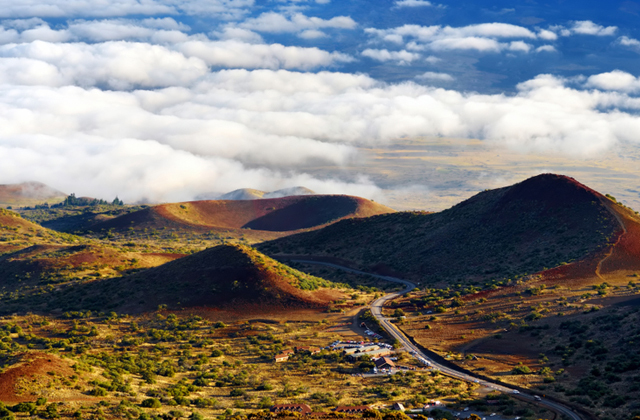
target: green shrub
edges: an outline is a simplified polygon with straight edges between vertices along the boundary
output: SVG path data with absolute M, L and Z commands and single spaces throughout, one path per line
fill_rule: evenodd
M 528 367 L 522 364 L 520 364 L 518 365 L 512 369 L 512 373 L 515 374 L 528 374 L 532 373 L 531 369 Z
M 149 398 L 142 401 L 141 406 L 147 408 L 160 408 L 162 405 L 160 401 L 158 399 L 154 398 Z

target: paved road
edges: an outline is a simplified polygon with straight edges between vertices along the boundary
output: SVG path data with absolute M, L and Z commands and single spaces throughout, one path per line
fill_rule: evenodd
M 382 315 L 382 307 L 389 301 L 397 298 L 411 291 L 416 288 L 416 284 L 402 279 L 370 273 L 341 266 L 335 264 L 313 261 L 296 259 L 291 261 L 308 264 L 320 265 L 338 269 L 357 274 L 365 275 L 404 285 L 406 288 L 401 291 L 388 294 L 374 301 L 370 306 L 372 314 L 380 323 L 387 333 L 400 342 L 404 348 L 408 351 L 415 357 L 423 359 L 429 362 L 433 368 L 438 370 L 447 375 L 455 378 L 470 382 L 474 382 L 480 385 L 505 393 L 517 394 L 518 397 L 523 400 L 533 402 L 557 412 L 561 413 L 573 420 L 583 420 L 579 415 L 566 406 L 557 403 L 546 399 L 538 400 L 533 395 L 519 392 L 506 386 L 496 384 L 442 365 L 432 359 L 415 346 L 410 341 L 398 328 Z

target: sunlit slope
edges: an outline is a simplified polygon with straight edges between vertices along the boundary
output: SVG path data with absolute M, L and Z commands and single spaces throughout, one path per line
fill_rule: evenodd
M 95 231 L 113 229 L 117 230 L 132 229 L 157 229 L 166 228 L 192 230 L 229 229 L 248 229 L 275 232 L 285 232 L 318 227 L 344 218 L 361 217 L 393 212 L 390 208 L 362 198 L 338 195 L 319 195 L 315 196 L 297 196 L 258 200 L 212 200 L 165 204 L 156 206 L 113 219 L 91 227 Z

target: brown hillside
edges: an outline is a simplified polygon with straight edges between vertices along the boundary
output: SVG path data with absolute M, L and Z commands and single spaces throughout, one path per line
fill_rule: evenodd
M 237 229 L 248 229 L 275 232 L 288 232 L 322 226 L 345 218 L 356 217 L 366 217 L 395 211 L 387 207 L 358 197 L 325 195 L 326 196 L 295 196 L 271 199 L 233 201 L 229 200 L 205 201 L 165 204 L 156 206 L 126 215 L 95 225 L 92 229 L 96 231 L 109 229 L 122 230 L 131 228 L 138 229 L 160 229 L 165 228 L 196 230 Z
M 37 306 L 44 304 L 48 310 L 68 310 L 77 309 L 116 310 L 129 313 L 155 310 L 160 305 L 166 305 L 170 308 L 195 307 L 213 307 L 231 310 L 256 309 L 316 308 L 325 307 L 331 302 L 342 297 L 342 293 L 327 288 L 331 283 L 290 268 L 246 246 L 238 245 L 220 245 L 139 273 L 123 277 L 97 281 L 68 288 L 48 296 L 34 296 L 24 301 L 25 304 Z
M 270 255 L 310 255 L 343 258 L 364 269 L 373 270 L 380 268 L 391 269 L 410 277 L 431 282 L 471 279 L 487 279 L 511 278 L 535 273 L 606 251 L 617 240 L 621 225 L 605 204 L 609 199 L 571 178 L 552 174 L 542 174 L 509 187 L 485 191 L 443 212 L 431 214 L 408 212 L 383 215 L 365 219 L 345 220 L 317 231 L 303 233 L 263 244 L 259 248 Z
M 15 363 L 0 374 L 0 401 L 7 403 L 32 402 L 39 397 L 45 397 L 50 401 L 89 400 L 93 399 L 70 387 L 61 386 L 63 382 L 67 382 L 76 374 L 70 366 L 70 362 L 66 361 L 55 355 L 38 352 L 30 352 L 20 355 Z

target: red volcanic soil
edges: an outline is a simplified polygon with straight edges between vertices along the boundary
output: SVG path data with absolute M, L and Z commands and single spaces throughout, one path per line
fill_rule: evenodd
M 92 230 L 111 229 L 121 230 L 132 227 L 136 229 L 147 228 L 169 228 L 205 230 L 213 230 L 217 228 L 236 229 L 247 229 L 276 232 L 285 232 L 318 227 L 349 217 L 366 217 L 374 215 L 395 212 L 390 208 L 359 197 L 322 195 L 296 196 L 272 199 L 233 201 L 227 200 L 186 202 L 159 205 L 123 216 L 95 225 Z
M 629 271 L 640 270 L 640 219 L 633 211 L 618 204 L 605 197 L 601 196 L 600 201 L 611 213 L 619 224 L 619 229 L 615 232 L 612 246 L 605 248 L 574 263 L 555 268 L 542 273 L 545 279 L 554 280 L 562 280 L 584 278 L 609 274 L 619 271 Z
M 600 269 L 600 274 L 605 274 L 621 270 L 640 270 L 640 218 L 630 210 L 614 203 L 608 199 L 607 206 L 621 224 L 623 229 L 619 234 L 617 241 L 613 247 L 609 256 L 601 262 Z
M 56 391 L 60 392 L 60 389 L 52 391 L 53 395 L 41 395 L 42 388 L 46 388 L 46 385 L 54 382 L 57 378 L 64 377 L 68 378 L 76 374 L 67 362 L 55 355 L 37 352 L 21 354 L 17 363 L 10 367 L 0 374 L 0 401 L 7 403 L 14 403 L 35 401 L 39 396 L 44 396 L 51 400 L 56 400 Z M 87 399 L 78 392 L 74 392 L 82 399 Z M 69 396 L 65 395 L 65 399 Z
M 210 307 L 241 311 L 249 308 L 265 310 L 285 310 L 289 308 L 324 308 L 333 301 L 343 297 L 342 293 L 333 289 L 301 290 L 302 285 L 315 284 L 322 287 L 326 282 L 285 266 L 249 247 L 238 245 L 220 245 L 133 275 L 94 282 L 70 288 L 58 297 L 60 301 L 51 300 L 48 304 L 51 309 L 63 304 L 68 308 L 89 309 L 116 309 L 130 313 L 154 310 L 160 305 L 168 305 L 169 309 L 201 307 Z

